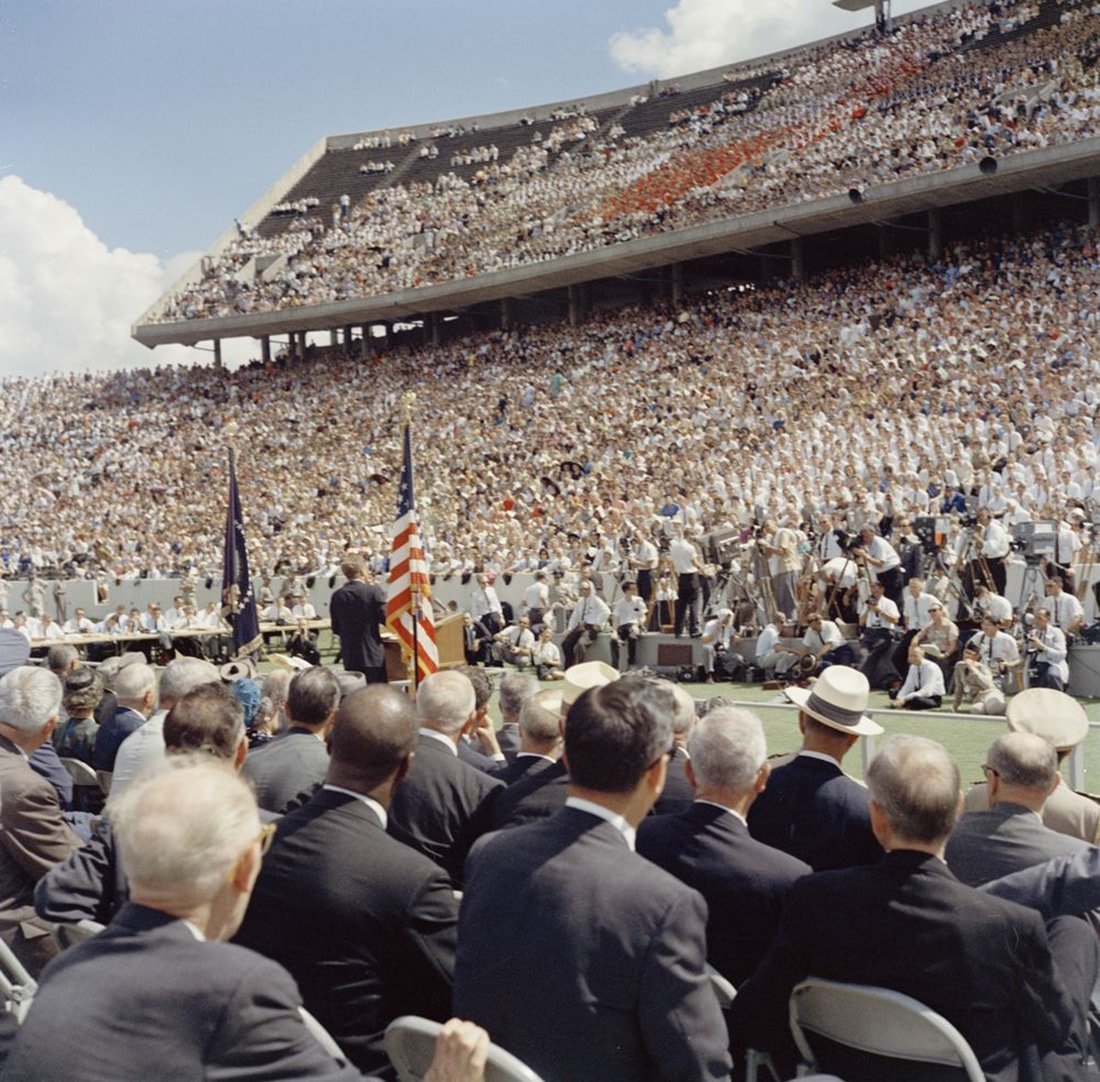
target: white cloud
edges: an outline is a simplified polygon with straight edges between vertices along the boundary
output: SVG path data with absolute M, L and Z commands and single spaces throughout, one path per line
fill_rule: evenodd
M 130 338 L 130 326 L 200 253 L 182 253 L 163 265 L 155 255 L 108 248 L 84 223 L 76 209 L 54 195 L 31 187 L 15 175 L 0 177 L 0 376 L 37 375 L 55 371 L 77 371 L 128 368 L 175 362 L 209 362 L 211 353 L 173 345 L 150 351 Z M 255 342 L 243 341 L 238 345 L 246 357 L 256 352 Z M 235 360 L 238 349 L 226 350 L 227 364 Z
M 874 18 L 869 10 L 854 15 L 836 9 L 828 0 L 681 0 L 665 12 L 666 28 L 645 28 L 613 34 L 609 43 L 611 59 L 626 71 L 666 78 L 760 56 L 866 26 Z M 918 2 L 894 3 L 895 16 L 918 6 Z

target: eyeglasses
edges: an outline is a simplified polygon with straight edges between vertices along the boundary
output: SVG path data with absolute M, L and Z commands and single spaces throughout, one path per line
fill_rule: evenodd
M 272 822 L 263 825 L 256 839 L 260 845 L 261 857 L 265 856 L 269 851 L 273 843 L 277 829 L 277 823 Z

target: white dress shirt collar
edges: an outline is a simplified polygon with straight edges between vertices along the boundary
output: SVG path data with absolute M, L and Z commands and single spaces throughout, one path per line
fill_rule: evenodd
M 622 816 L 594 802 L 579 797 L 569 796 L 566 801 L 566 806 L 594 815 L 610 823 L 621 832 L 631 850 L 635 850 L 636 831 Z
M 451 738 L 440 732 L 424 727 L 419 727 L 419 734 L 430 737 L 442 743 L 457 757 L 458 751 L 457 746 Z
M 374 812 L 378 819 L 383 830 L 387 830 L 388 818 L 386 809 L 376 800 L 369 796 L 335 785 L 326 784 L 321 787 L 326 791 L 344 794 L 352 797 L 364 804 Z

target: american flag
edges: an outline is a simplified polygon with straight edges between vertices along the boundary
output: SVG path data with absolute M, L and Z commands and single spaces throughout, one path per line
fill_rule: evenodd
M 410 426 L 406 423 L 404 431 L 404 458 L 400 484 L 397 515 L 392 538 L 386 617 L 386 623 L 400 640 L 406 663 L 414 653 L 413 585 L 419 590 L 419 625 L 416 631 L 417 683 L 438 669 L 439 665 L 427 567 L 419 537 L 415 507 Z

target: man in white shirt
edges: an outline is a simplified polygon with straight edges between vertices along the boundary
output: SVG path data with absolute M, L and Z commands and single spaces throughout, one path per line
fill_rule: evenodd
M 1049 607 L 1036 609 L 1034 616 L 1034 627 L 1027 640 L 1028 651 L 1033 653 L 1037 673 L 1032 686 L 1049 688 L 1063 693 L 1069 678 L 1066 637 L 1062 629 L 1052 622 Z
M 923 650 L 918 644 L 909 650 L 909 666 L 905 680 L 895 696 L 890 703 L 891 707 L 912 710 L 938 709 L 941 705 L 945 690 L 943 674 L 939 666 L 925 658 Z
M 669 555 L 677 576 L 677 595 L 675 604 L 674 635 L 679 638 L 687 621 L 691 637 L 700 635 L 698 609 L 699 587 L 699 574 L 703 569 L 698 551 L 693 543 L 684 536 L 682 526 L 677 526 L 669 547 Z
M 495 635 L 505 627 L 502 605 L 496 592 L 485 573 L 477 574 L 475 585 L 471 588 L 470 601 L 467 609 L 474 617 L 491 635 Z
M 979 583 L 975 587 L 974 613 L 980 618 L 987 614 L 991 616 L 1002 630 L 1010 627 L 1013 621 L 1013 610 L 1011 602 L 1001 595 L 993 592 L 986 586 Z
M 539 633 L 546 611 L 549 607 L 549 595 L 548 578 L 545 571 L 540 570 L 535 573 L 535 581 L 524 590 L 524 601 L 526 608 L 526 614 L 531 629 L 534 634 Z
M 635 536 L 635 549 L 630 562 L 636 572 L 638 590 L 638 594 L 648 607 L 652 605 L 654 598 L 654 573 L 657 568 L 659 554 L 656 546 L 647 537 L 640 529 Z
M 510 663 L 522 668 L 530 661 L 531 652 L 535 645 L 535 637 L 531 630 L 528 616 L 522 616 L 518 623 L 506 628 L 494 636 L 495 651 L 500 661 Z
M 884 586 L 886 595 L 896 604 L 901 600 L 902 590 L 902 576 L 900 568 L 900 558 L 895 549 L 870 526 L 864 526 L 860 534 L 860 547 L 853 549 L 853 555 L 864 560 L 870 571 Z
M 977 647 L 980 662 L 988 667 L 993 675 L 995 683 L 1003 690 L 1007 676 L 1021 667 L 1022 663 L 1016 641 L 1008 634 L 999 630 L 995 622 L 987 616 L 983 619 L 981 632 L 968 640 Z
M 993 516 L 988 508 L 984 507 L 977 511 L 977 526 L 975 530 L 975 542 L 979 547 L 979 560 L 973 561 L 970 569 L 972 580 L 975 584 L 983 582 L 998 594 L 1004 595 L 1007 574 L 1006 559 L 1010 549 L 1010 536 L 1004 528 Z
M 900 620 L 899 608 L 886 596 L 882 583 L 876 580 L 872 583 L 869 598 L 862 603 L 859 618 L 861 645 L 866 654 L 861 670 L 873 687 L 884 687 L 886 679 L 876 679 L 876 673 L 882 661 L 892 649 Z M 896 673 L 891 666 L 889 679 L 896 679 Z
M 763 670 L 766 676 L 773 671 L 776 676 L 782 676 L 792 667 L 796 659 L 796 653 L 778 647 L 781 633 L 780 627 L 774 621 L 768 623 L 761 632 L 756 643 L 754 664 Z
M 613 664 L 619 668 L 619 644 L 625 644 L 627 648 L 627 660 L 628 668 L 633 668 L 636 663 L 637 642 L 643 632 L 647 611 L 646 603 L 638 596 L 637 585 L 633 582 L 628 580 L 622 583 L 622 596 L 615 604 L 612 611 L 612 623 L 615 633 L 611 643 Z
M 75 635 L 92 634 L 95 630 L 95 624 L 86 615 L 84 608 L 76 608 L 74 616 L 63 625 L 64 635 Z
M 536 669 L 536 675 L 539 680 L 557 680 L 563 677 L 561 652 L 556 644 L 552 641 L 553 633 L 553 628 L 548 624 L 543 627 L 538 640 L 532 652 L 532 660 Z
M 606 603 L 594 592 L 591 581 L 582 580 L 580 587 L 580 596 L 570 616 L 566 634 L 560 646 L 566 665 L 580 664 L 584 662 L 587 649 L 596 639 L 610 616 L 610 610 Z
M 295 621 L 302 620 L 317 620 L 317 615 L 315 608 L 306 598 L 304 594 L 296 593 L 291 598 L 291 611 L 292 617 Z
M 1046 600 L 1043 606 L 1050 611 L 1052 622 L 1068 636 L 1076 635 L 1084 625 L 1084 613 L 1082 605 L 1076 596 L 1064 590 L 1062 580 L 1057 577 L 1051 577 L 1045 583 Z
M 707 683 L 714 683 L 715 662 L 717 654 L 728 658 L 730 648 L 739 640 L 734 624 L 733 612 L 728 608 L 722 608 L 704 627 L 702 639 L 702 654 Z

